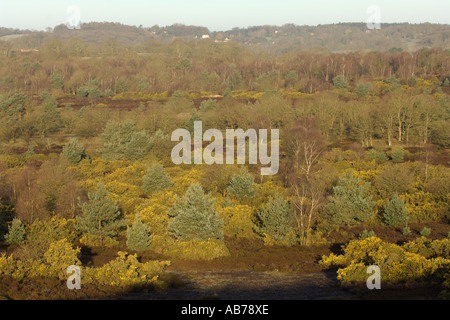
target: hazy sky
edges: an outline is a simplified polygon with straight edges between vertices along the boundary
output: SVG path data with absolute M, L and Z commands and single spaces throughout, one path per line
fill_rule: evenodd
M 78 18 L 76 11 L 67 12 L 69 8 L 74 5 L 79 8 L 79 18 L 82 22 L 101 21 L 119 22 L 124 24 L 148 27 L 155 25 L 164 26 L 179 23 L 208 27 L 211 31 L 228 30 L 234 27 L 244 27 L 260 25 L 282 25 L 288 23 L 293 23 L 299 25 L 312 25 L 343 22 L 367 22 L 371 14 L 366 11 L 372 4 L 379 7 L 381 22 L 402 22 L 417 23 L 426 22 L 450 24 L 450 0 L 285 0 L 125 0 L 0 0 L 0 26 L 14 28 L 42 30 Z

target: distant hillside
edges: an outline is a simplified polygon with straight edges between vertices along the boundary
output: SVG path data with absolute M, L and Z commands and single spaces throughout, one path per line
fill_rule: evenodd
M 176 38 L 181 38 L 185 40 L 200 39 L 207 41 L 232 41 L 246 45 L 257 51 L 265 51 L 274 54 L 281 54 L 292 50 L 344 52 L 355 51 L 387 51 L 391 50 L 412 52 L 424 47 L 440 47 L 444 49 L 450 49 L 450 26 L 438 24 L 410 24 L 406 23 L 382 24 L 380 30 L 368 30 L 366 23 L 346 23 L 311 26 L 300 26 L 292 24 L 288 24 L 281 26 L 257 26 L 245 28 L 235 28 L 227 31 L 211 32 L 205 27 L 183 25 L 179 24 L 163 27 L 156 26 L 150 27 L 139 27 L 107 22 L 93 22 L 82 24 L 80 29 L 70 29 L 64 25 L 56 26 L 52 31 L 42 32 L 21 31 L 16 29 L 0 28 L 0 40 L 9 40 L 23 47 L 36 48 L 47 39 L 51 38 L 64 39 L 77 38 L 88 43 L 98 43 L 113 39 L 125 45 L 136 45 L 150 39 L 154 39 L 168 43 Z M 17 34 L 27 34 L 23 37 L 18 37 Z

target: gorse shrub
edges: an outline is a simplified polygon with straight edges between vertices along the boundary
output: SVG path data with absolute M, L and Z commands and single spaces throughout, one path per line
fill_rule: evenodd
M 125 288 L 130 287 L 144 287 L 149 285 L 158 287 L 164 284 L 158 279 L 160 274 L 163 272 L 166 266 L 170 265 L 170 261 L 149 261 L 145 263 L 139 262 L 136 255 L 131 255 L 126 252 L 119 251 L 117 258 L 98 268 L 83 268 L 82 278 L 84 282 L 100 286 L 108 285 Z
M 49 248 L 51 243 L 64 239 L 71 242 L 76 238 L 77 233 L 74 227 L 74 221 L 75 220 L 55 217 L 43 220 L 35 220 L 32 224 L 26 225 L 26 235 L 25 239 L 14 252 L 14 256 L 22 260 L 27 259 L 41 259 Z
M 160 253 L 173 258 L 179 258 L 193 260 L 210 260 L 231 255 L 224 241 L 215 239 L 210 239 L 206 241 L 192 239 L 188 241 L 179 241 L 171 237 L 155 235 L 150 248 L 155 252 Z
M 426 281 L 432 279 L 442 280 L 443 276 L 450 271 L 450 260 L 447 252 L 441 249 L 435 251 L 433 255 L 424 256 L 416 252 L 417 244 L 407 244 L 403 246 L 387 243 L 376 237 L 371 237 L 366 239 L 351 241 L 344 250 L 344 254 L 340 255 L 330 254 L 332 255 L 322 257 L 321 264 L 329 266 L 339 266 L 337 279 L 343 282 L 361 282 L 367 280 L 367 267 L 371 265 L 376 265 L 380 267 L 383 281 L 394 283 L 414 280 L 415 281 Z M 449 245 L 439 243 L 434 246 L 441 248 Z
M 68 266 L 75 265 L 82 265 L 78 257 L 80 253 L 80 248 L 74 249 L 70 243 L 66 239 L 62 239 L 55 242 L 51 243 L 49 248 L 44 255 L 45 262 L 52 267 L 50 272 L 52 276 L 57 276 L 61 279 L 67 278 L 66 270 Z

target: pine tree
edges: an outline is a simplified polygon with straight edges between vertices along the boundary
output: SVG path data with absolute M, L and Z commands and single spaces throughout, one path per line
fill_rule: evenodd
M 152 140 L 147 135 L 144 130 L 138 131 L 136 124 L 130 120 L 126 120 L 122 122 L 109 122 L 100 138 L 104 143 L 103 148 L 101 151 L 102 155 L 105 160 L 120 160 L 124 159 L 131 160 L 137 160 L 143 158 L 148 153 L 152 146 Z
M 333 80 L 334 87 L 337 89 L 344 89 L 348 88 L 348 83 L 346 79 L 343 75 L 337 75 Z
M 5 239 L 8 244 L 11 245 L 20 243 L 24 241 L 26 232 L 24 227 L 20 219 L 16 218 L 14 218 L 11 224 L 8 228 L 8 234 L 5 235 Z
M 395 148 L 392 153 L 392 161 L 397 162 L 402 162 L 404 159 L 404 150 L 403 152 L 402 148 Z
M 388 225 L 393 226 L 397 226 L 406 225 L 409 219 L 405 201 L 403 199 L 399 198 L 397 193 L 395 193 L 392 199 L 385 205 L 383 214 L 384 222 Z
M 78 140 L 76 139 L 71 139 L 69 143 L 67 145 L 63 146 L 62 155 L 64 157 L 73 165 L 77 165 L 80 162 L 84 155 L 84 147 L 78 145 Z
M 246 169 L 244 165 L 240 171 L 239 175 L 236 175 L 231 178 L 230 184 L 227 189 L 228 192 L 239 200 L 246 198 L 254 198 L 256 194 L 256 189 L 254 186 L 254 179 L 252 175 Z
M 45 97 L 45 99 L 39 111 L 36 119 L 37 121 L 36 125 L 38 129 L 42 136 L 45 136 L 47 133 L 55 131 L 62 127 L 62 120 L 59 112 L 57 108 L 58 106 L 56 99 L 51 96 Z
M 34 147 L 33 145 L 29 145 L 28 149 L 26 153 L 26 156 L 27 158 L 32 156 L 35 155 Z
M 76 225 L 77 229 L 85 233 L 96 236 L 99 236 L 101 246 L 103 243 L 103 237 L 112 237 L 116 235 L 119 229 L 125 225 L 125 220 L 120 217 L 121 213 L 119 209 L 118 204 L 110 199 L 107 191 L 104 185 L 100 182 L 97 187 L 96 192 L 88 194 L 88 201 L 81 205 L 82 215 L 76 218 Z
M 52 87 L 56 89 L 62 89 L 64 88 L 64 84 L 61 78 L 58 70 L 55 70 L 53 74 L 52 75 Z
M 131 250 L 138 251 L 143 251 L 148 250 L 152 240 L 152 236 L 151 232 L 150 227 L 143 223 L 139 215 L 138 214 L 131 227 L 129 225 L 127 228 L 127 239 L 126 243 L 127 247 Z
M 205 195 L 203 190 L 199 183 L 191 185 L 183 197 L 178 199 L 174 206 L 168 210 L 168 214 L 174 219 L 169 223 L 168 230 L 169 234 L 178 239 L 184 241 L 188 241 L 194 239 L 204 241 L 211 239 L 223 239 L 222 220 L 220 220 L 214 206 L 215 199 L 210 199 L 209 194 Z
M 339 178 L 338 184 L 334 187 L 328 203 L 325 207 L 325 210 L 328 216 L 328 221 L 335 226 L 346 225 L 353 225 L 359 222 L 365 221 L 374 215 L 374 203 L 371 196 L 368 195 L 368 190 L 370 186 L 370 183 L 363 183 L 359 177 L 355 177 L 352 172 L 348 172 Z
M 147 174 L 143 178 L 143 186 L 144 192 L 148 195 L 155 192 L 171 187 L 173 183 L 171 182 L 170 178 L 166 173 L 164 168 L 162 164 L 154 164 L 147 172 Z
M 364 83 L 359 83 L 355 88 L 355 92 L 359 98 L 363 97 L 367 95 L 369 90 L 369 85 Z
M 217 104 L 216 101 L 216 100 L 209 99 L 201 102 L 199 109 L 202 112 L 204 112 L 216 109 Z
M 188 121 L 186 125 L 187 131 L 188 129 L 191 134 L 194 134 L 194 123 L 197 121 L 201 121 L 201 119 L 199 115 L 198 114 L 194 108 L 194 111 L 192 111 L 191 116 Z
M 293 226 L 295 217 L 292 208 L 289 204 L 280 194 L 276 194 L 274 197 L 270 197 L 268 203 L 257 213 L 258 225 L 255 226 L 255 231 L 261 235 L 267 234 L 277 241 L 286 241 L 293 242 L 295 239 Z

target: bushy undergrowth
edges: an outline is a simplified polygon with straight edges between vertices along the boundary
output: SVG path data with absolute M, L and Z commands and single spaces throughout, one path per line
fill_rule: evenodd
M 0 276 L 9 276 L 15 279 L 29 279 L 42 277 L 47 278 L 57 278 L 63 280 L 68 278 L 66 271 L 68 266 L 75 265 L 80 266 L 81 270 L 81 278 L 82 284 L 90 284 L 100 286 L 135 287 L 160 286 L 164 283 L 158 280 L 159 276 L 170 263 L 169 261 L 150 261 L 143 263 L 138 261 L 137 255 L 131 255 L 125 252 L 118 252 L 118 257 L 106 264 L 100 267 L 83 267 L 79 259 L 80 248 L 74 248 L 65 238 L 51 243 L 49 248 L 45 253 L 42 259 L 17 259 L 12 255 L 0 254 Z
M 362 282 L 366 280 L 368 276 L 366 272 L 368 266 L 373 265 L 380 267 L 382 281 L 393 283 L 412 281 L 427 281 L 432 280 L 443 281 L 448 275 L 450 271 L 450 239 L 436 240 L 432 240 L 422 237 L 407 243 L 401 246 L 395 244 L 384 242 L 375 236 L 361 240 L 356 240 L 352 241 L 346 246 L 342 255 L 338 255 L 332 254 L 328 256 L 323 256 L 320 263 L 327 266 L 333 266 L 338 267 L 337 274 L 337 278 L 344 283 Z
M 175 258 L 180 258 L 194 260 L 208 260 L 231 255 L 225 244 L 222 240 L 212 239 L 205 241 L 196 240 L 182 241 L 175 240 L 171 237 L 158 236 L 154 235 L 150 249 L 156 252 Z

